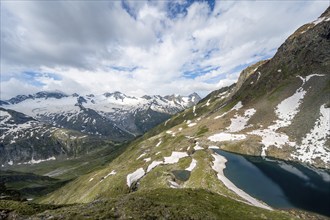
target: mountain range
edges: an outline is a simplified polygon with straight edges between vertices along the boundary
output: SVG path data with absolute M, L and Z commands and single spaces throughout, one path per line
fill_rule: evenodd
M 106 139 L 113 141 L 119 142 L 131 140 L 149 130 L 158 124 L 166 120 L 176 113 L 194 105 L 200 100 L 199 94 L 194 93 L 186 97 L 177 95 L 167 96 L 144 96 L 140 98 L 132 97 L 119 92 L 107 93 L 100 95 L 95 95 L 91 94 L 83 96 L 77 94 L 67 95 L 61 92 L 41 92 L 31 95 L 20 95 L 5 101 L 1 101 L 1 110 L 0 121 L 1 135 L 0 162 L 3 166 L 14 163 L 24 163 L 34 160 L 44 160 L 63 154 L 68 156 L 72 156 L 72 146 L 81 147 L 80 151 L 75 150 L 75 155 L 79 155 L 83 152 L 89 151 L 83 147 L 86 141 L 85 139 L 102 142 Z M 95 148 L 87 140 L 90 149 Z

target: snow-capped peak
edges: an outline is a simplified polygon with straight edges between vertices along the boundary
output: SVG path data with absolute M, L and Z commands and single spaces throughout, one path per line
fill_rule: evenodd
M 108 135 L 110 129 L 101 129 L 107 126 L 119 126 L 118 129 L 136 135 L 145 132 L 146 130 L 168 118 L 169 116 L 192 106 L 198 102 L 200 98 L 196 93 L 187 97 L 181 96 L 164 96 L 157 95 L 151 96 L 135 97 L 129 96 L 117 91 L 112 93 L 108 92 L 100 95 L 88 94 L 90 95 L 83 95 L 76 93 L 69 95 L 57 91 L 55 92 L 39 92 L 33 95 L 19 95 L 7 101 L 0 102 L 0 106 L 20 112 L 46 123 L 52 124 L 52 126 L 67 128 L 77 130 L 84 133 L 100 135 Z M 149 125 L 145 126 L 136 126 L 135 123 L 143 123 Z M 152 117 L 157 117 L 157 119 L 152 119 Z M 134 119 L 138 116 L 138 120 Z

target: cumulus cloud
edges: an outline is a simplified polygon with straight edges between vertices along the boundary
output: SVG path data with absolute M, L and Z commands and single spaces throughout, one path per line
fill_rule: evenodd
M 99 93 L 118 90 L 132 95 L 177 93 L 186 95 L 195 91 L 205 96 L 210 91 L 235 82 L 241 69 L 259 60 L 271 57 L 283 41 L 298 27 L 317 18 L 329 4 L 324 1 L 282 1 L 280 5 L 275 1 L 190 1 L 78 1 L 6 1 L 1 3 L 1 98 L 8 98 L 13 95 L 34 92 L 38 90 L 61 90 L 67 93 Z M 27 81 L 23 76 L 27 71 L 32 72 L 33 80 Z

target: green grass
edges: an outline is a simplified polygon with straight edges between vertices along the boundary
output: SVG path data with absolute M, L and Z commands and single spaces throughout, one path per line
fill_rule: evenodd
M 52 210 L 64 207 L 64 205 L 51 205 L 39 204 L 28 202 L 23 202 L 8 200 L 0 200 L 0 213 L 1 211 L 6 212 L 14 212 L 19 215 L 24 216 L 30 216 L 35 214 L 40 213 L 47 210 Z M 0 219 L 2 219 L 1 217 L 0 215 Z
M 204 124 L 203 126 L 198 127 L 198 130 L 195 135 L 196 137 L 200 137 L 204 135 L 205 133 L 209 131 L 208 126 L 207 128 Z
M 99 200 L 86 204 L 77 204 L 69 206 L 63 206 L 37 205 L 37 204 L 0 201 L 0 210 L 9 210 L 24 216 L 31 216 L 35 219 L 43 219 L 47 218 L 58 219 L 111 219 L 115 218 L 126 219 L 295 219 L 295 217 L 283 211 L 270 211 L 251 206 L 228 198 L 215 193 L 200 189 L 157 189 L 153 190 L 140 191 L 117 197 L 105 200 Z

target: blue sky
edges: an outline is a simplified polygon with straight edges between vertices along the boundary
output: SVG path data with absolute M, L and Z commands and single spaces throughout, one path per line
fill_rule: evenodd
M 82 94 L 112 92 L 118 90 L 131 95 L 141 96 L 145 94 L 178 94 L 187 95 L 195 91 L 203 96 L 214 90 L 234 83 L 244 68 L 260 60 L 272 57 L 284 40 L 300 26 L 316 19 L 329 5 L 328 1 L 197 1 L 190 0 L 169 1 L 124 1 L 1 1 L 1 99 L 6 99 L 18 94 L 33 93 L 42 90 L 60 90 L 69 94 L 76 92 Z

